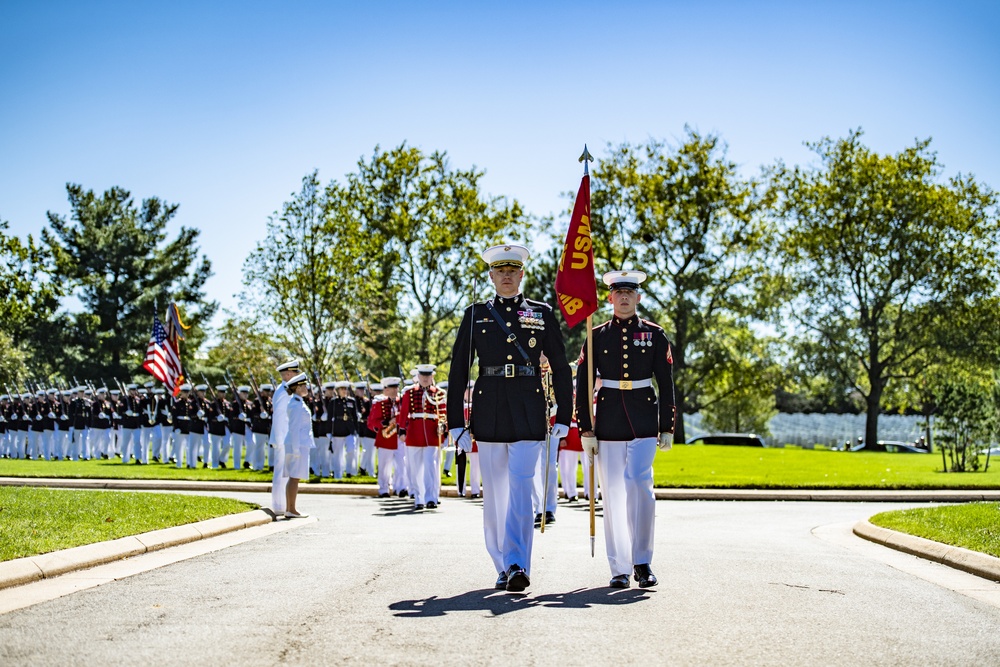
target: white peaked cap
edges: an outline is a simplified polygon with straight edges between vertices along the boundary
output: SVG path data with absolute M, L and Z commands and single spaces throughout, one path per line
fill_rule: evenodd
M 185 383 L 180 386 L 180 391 L 185 391 L 189 392 L 193 389 L 192 388 L 191 384 L 187 383 Z
M 526 263 L 530 256 L 528 248 L 522 245 L 512 244 L 503 244 L 487 248 L 481 255 L 482 259 L 492 268 L 503 266 L 515 266 L 520 268 Z
M 225 384 L 220 384 L 215 386 L 215 390 L 218 391 L 227 391 L 229 387 Z
M 292 359 L 281 364 L 276 367 L 277 372 L 288 370 L 298 370 L 300 363 L 300 359 Z
M 328 382 L 323 384 L 323 389 L 332 389 L 336 388 L 337 383 L 335 382 Z
M 401 382 L 401 378 L 394 376 L 387 377 L 383 377 L 381 380 L 381 384 L 385 387 L 399 386 Z
M 335 388 L 339 389 L 344 388 L 351 388 L 351 384 L 349 381 L 343 380 L 345 381 L 338 381 L 334 383 L 335 387 Z
M 307 384 L 308 380 L 308 377 L 306 373 L 303 372 L 291 378 L 287 382 L 287 387 L 295 387 L 301 385 Z
M 358 381 L 360 382 L 355 382 L 353 383 L 353 387 L 357 389 L 364 389 L 367 385 L 367 383 L 363 381 Z
M 441 381 L 443 382 L 438 383 L 438 387 L 442 389 L 446 389 L 448 386 L 448 381 Z
M 371 390 L 374 391 L 382 391 L 384 386 L 380 383 L 375 383 L 371 385 Z
M 420 374 L 425 374 L 425 375 L 434 373 L 436 369 L 436 365 L 432 364 L 421 364 L 416 366 L 416 372 Z
M 251 390 L 250 386 L 242 385 L 236 388 L 239 393 L 249 393 Z
M 204 384 L 200 384 L 195 386 L 195 390 L 200 391 L 207 391 L 208 387 L 208 385 Z
M 260 385 L 260 387 L 259 387 L 261 391 L 273 391 L 274 389 L 273 385 L 269 383 L 267 383 Z
M 638 287 L 647 277 L 645 273 L 641 271 L 615 271 L 604 273 L 602 280 L 612 290 L 622 287 L 633 289 L 638 289 Z

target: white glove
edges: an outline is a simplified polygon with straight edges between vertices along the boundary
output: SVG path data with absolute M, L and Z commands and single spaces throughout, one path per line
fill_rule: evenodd
M 135 413 L 133 411 L 129 410 L 127 411 L 126 411 L 125 415 L 129 417 L 134 417 L 135 415 Z
M 581 441 L 584 452 L 590 455 L 598 455 L 598 441 L 596 436 L 581 436 Z
M 663 451 L 667 451 L 671 450 L 673 442 L 673 433 L 665 432 L 659 434 L 657 445 L 658 448 Z
M 67 420 L 68 420 L 68 416 L 64 414 L 60 416 L 60 419 L 64 421 Z
M 450 429 L 449 433 L 458 450 L 466 452 L 471 452 L 471 437 L 469 429 L 463 428 Z
M 39 414 L 35 418 L 36 421 L 41 421 L 43 418 L 43 416 Z
M 569 431 L 569 427 L 565 425 L 556 423 L 551 430 L 551 437 L 557 440 L 564 438 L 568 435 Z
M 47 415 L 48 418 L 51 419 L 55 419 L 56 417 L 56 415 L 52 412 L 50 411 Z
M 198 418 L 202 418 L 206 415 L 205 414 L 204 410 L 199 410 L 196 414 L 196 415 Z
M 266 411 L 262 411 L 260 414 L 260 418 L 263 419 L 267 419 L 269 415 L 268 414 Z
M 98 416 L 98 417 L 102 419 L 106 419 L 107 417 L 106 413 L 102 412 L 100 412 Z
M 241 412 L 238 416 L 238 419 L 241 420 L 246 421 L 246 414 Z
M 120 417 L 117 412 L 113 412 L 112 415 L 113 419 L 117 420 L 121 418 Z

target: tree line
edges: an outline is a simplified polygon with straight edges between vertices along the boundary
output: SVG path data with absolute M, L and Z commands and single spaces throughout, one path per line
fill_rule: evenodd
M 876 441 L 880 411 L 905 410 L 941 416 L 946 427 L 997 392 L 1000 320 L 997 194 L 970 174 L 947 175 L 929 140 L 918 140 L 894 154 L 879 154 L 864 144 L 861 130 L 807 144 L 816 158 L 810 165 L 769 164 L 750 175 L 743 174 L 720 137 L 686 128 L 680 141 L 609 144 L 592 169 L 591 225 L 597 271 L 636 267 L 648 273 L 639 310 L 665 327 L 671 340 L 680 413 L 702 412 L 705 424 L 720 430 L 763 432 L 776 410 L 866 411 L 866 441 Z M 483 193 L 481 168 L 455 168 L 445 152 L 427 153 L 406 143 L 388 150 L 377 147 L 342 178 L 324 183 L 314 170 L 267 221 L 265 234 L 243 264 L 239 311 L 226 313 L 218 330 L 207 328 L 219 305 L 203 293 L 212 267 L 197 246 L 199 230 L 183 228 L 171 238 L 166 227 L 179 208 L 154 197 L 136 203 L 128 191 L 116 186 L 99 196 L 77 184 L 66 186 L 72 213 L 66 218 L 50 212 L 40 239 L 12 237 L 0 221 L 0 379 L 98 377 L 105 373 L 138 378 L 154 308 L 176 300 L 192 327 L 181 353 L 193 376 L 252 371 L 265 378 L 276 357 L 301 355 L 323 380 L 399 373 L 422 361 L 446 366 L 463 305 L 491 294 L 478 252 L 495 241 L 522 241 L 534 250 L 524 284 L 526 294 L 555 303 L 554 280 L 571 200 L 560 217 L 532 216 L 516 199 Z M 996 440 L 998 407 L 987 407 L 976 428 L 953 429 L 944 440 L 961 441 L 958 431 Z M 571 358 L 582 347 L 583 327 L 564 331 Z M 80 302 L 73 310 L 61 305 L 69 296 Z M 682 419 L 676 437 L 686 438 Z

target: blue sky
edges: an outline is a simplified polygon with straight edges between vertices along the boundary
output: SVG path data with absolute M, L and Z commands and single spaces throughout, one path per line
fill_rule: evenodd
M 71 181 L 100 192 L 115 184 L 130 189 L 136 199 L 155 195 L 181 206 L 173 224 L 200 228 L 202 250 L 215 265 L 206 293 L 226 308 L 235 307 L 243 260 L 264 233 L 265 222 L 314 167 L 324 182 L 353 170 L 359 156 L 402 143 L 448 152 L 454 166 L 486 169 L 485 191 L 517 198 L 535 215 L 558 214 L 570 204 L 563 194 L 576 188 L 581 171 L 577 159 L 585 142 L 597 156 L 611 143 L 681 137 L 685 125 L 720 134 L 748 175 L 777 159 L 800 164 L 812 160 L 802 143 L 864 127 L 869 147 L 892 153 L 928 136 L 950 175 L 962 171 L 1000 189 L 1000 38 L 1000 2 L 505 2 L 501 3 L 263 2 L 84 3 L 0 0 L 0 215 L 17 235 L 37 234 L 46 223 L 45 212 L 69 213 L 64 184 Z

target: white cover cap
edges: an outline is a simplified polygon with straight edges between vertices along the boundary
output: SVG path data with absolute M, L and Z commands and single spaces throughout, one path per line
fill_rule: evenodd
M 401 378 L 394 376 L 390 376 L 388 377 L 383 377 L 381 380 L 381 384 L 385 387 L 398 387 L 401 383 Z
M 621 288 L 637 290 L 639 285 L 647 278 L 646 274 L 641 271 L 631 271 L 623 270 L 621 271 L 614 271 L 605 273 L 602 279 L 605 284 L 612 290 Z
M 504 266 L 513 266 L 522 268 L 531 255 L 528 248 L 522 245 L 512 244 L 503 244 L 487 248 L 481 255 L 482 259 L 492 268 Z
M 285 371 L 298 370 L 300 363 L 300 359 L 293 359 L 285 362 L 281 364 L 276 367 L 276 372 Z

